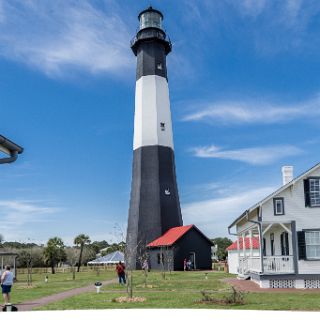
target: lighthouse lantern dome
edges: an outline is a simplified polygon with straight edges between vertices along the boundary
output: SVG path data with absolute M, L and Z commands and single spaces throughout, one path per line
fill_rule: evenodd
M 149 8 L 141 12 L 138 17 L 140 22 L 140 30 L 147 28 L 157 28 L 162 30 L 162 24 L 163 16 L 161 12 L 157 10 L 154 9 L 150 6 Z

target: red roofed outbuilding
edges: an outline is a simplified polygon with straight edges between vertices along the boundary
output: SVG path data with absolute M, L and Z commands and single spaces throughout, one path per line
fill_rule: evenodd
M 213 245 L 212 241 L 205 236 L 195 225 L 188 225 L 186 226 L 175 227 L 170 229 L 158 238 L 147 244 L 150 267 L 153 269 L 160 269 L 164 268 L 168 270 L 183 270 L 184 266 L 184 259 L 190 260 L 191 264 L 191 269 L 212 269 L 211 252 L 211 248 Z

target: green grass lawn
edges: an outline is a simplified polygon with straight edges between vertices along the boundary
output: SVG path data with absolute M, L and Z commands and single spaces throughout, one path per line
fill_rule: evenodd
M 76 279 L 72 281 L 72 273 L 68 272 L 69 273 L 45 274 L 33 274 L 32 279 L 33 279 L 31 287 L 27 285 L 27 274 L 18 274 L 18 281 L 14 285 L 12 291 L 12 303 L 19 303 L 32 300 L 57 293 L 71 289 L 81 287 L 92 284 L 97 281 L 103 281 L 115 278 L 115 274 L 114 270 L 101 270 L 98 277 L 96 271 L 92 271 L 76 273 Z M 45 276 L 48 275 L 49 282 L 45 284 Z
M 127 296 L 126 288 L 116 284 L 109 285 L 102 287 L 100 294 L 92 293 L 85 293 L 54 303 L 39 308 L 39 310 L 64 310 L 87 309 L 107 309 L 130 308 L 190 308 L 235 309 L 258 310 L 320 310 L 320 293 L 308 292 L 304 290 L 298 290 L 293 293 L 286 293 L 282 292 L 274 293 L 249 293 L 245 294 L 245 305 L 224 305 L 199 303 L 201 296 L 200 290 L 213 290 L 218 291 L 217 296 L 222 296 L 226 294 L 225 291 L 229 289 L 229 285 L 219 280 L 231 276 L 221 272 L 210 272 L 206 280 L 204 272 L 174 272 L 170 275 L 166 273 L 166 279 L 162 278 L 161 273 L 157 272 L 151 272 L 148 274 L 147 287 L 144 287 L 144 279 L 141 272 L 134 272 L 134 284 L 133 295 L 136 297 L 142 297 L 146 299 L 144 302 L 137 302 L 123 303 L 115 302 L 114 299 L 123 296 Z
M 204 272 L 177 272 L 167 273 L 164 280 L 160 272 L 153 271 L 148 274 L 146 288 L 144 284 L 144 278 L 141 270 L 133 273 L 133 296 L 145 298 L 144 302 L 121 303 L 113 301 L 117 298 L 127 296 L 126 288 L 116 283 L 103 286 L 99 294 L 93 292 L 80 294 L 70 298 L 38 308 L 38 310 L 61 310 L 139 308 L 197 308 L 263 310 L 320 310 L 320 292 L 311 292 L 307 290 L 298 290 L 292 293 L 279 292 L 275 293 L 266 292 L 260 293 L 245 293 L 244 297 L 245 305 L 228 305 L 199 303 L 202 297 L 201 290 L 216 290 L 215 297 L 223 297 L 231 287 L 221 279 L 234 276 L 219 272 L 209 272 L 206 280 Z M 44 282 L 45 274 L 33 276 L 34 280 L 32 288 L 28 288 L 21 274 L 19 282 L 14 285 L 12 299 L 14 303 L 31 300 L 66 290 L 91 284 L 97 281 L 102 281 L 116 278 L 115 272 L 111 270 L 101 271 L 98 277 L 94 271 L 78 273 L 75 281 L 73 281 L 71 273 L 62 273 L 54 275 L 49 274 L 49 283 Z

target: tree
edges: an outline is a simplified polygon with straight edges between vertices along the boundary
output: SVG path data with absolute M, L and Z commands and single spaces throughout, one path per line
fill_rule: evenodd
M 88 236 L 84 234 L 79 234 L 74 240 L 74 244 L 79 247 L 80 247 L 80 251 L 79 255 L 78 266 L 77 272 L 81 271 L 80 270 L 82 259 L 83 252 L 84 246 L 90 244 L 91 240 L 90 240 L 89 236 Z
M 0 247 L 2 247 L 2 244 L 4 240 L 4 238 L 2 234 L 0 234 Z
M 50 265 L 53 275 L 55 272 L 55 268 L 58 263 L 59 262 L 64 261 L 66 258 L 66 254 L 64 250 L 64 244 L 61 238 L 57 237 L 53 237 L 55 238 L 51 238 L 48 240 L 46 248 L 44 250 L 44 258 L 46 263 Z
M 217 252 L 216 254 L 219 260 L 225 260 L 227 256 L 227 253 L 226 248 L 232 244 L 233 242 L 229 238 L 225 237 L 219 237 L 212 240 L 215 245 L 217 245 Z
M 75 280 L 76 276 L 75 274 L 76 272 L 76 265 L 78 258 L 78 249 L 74 247 L 70 248 L 66 248 L 67 262 L 70 264 L 71 268 L 72 275 L 72 279 Z

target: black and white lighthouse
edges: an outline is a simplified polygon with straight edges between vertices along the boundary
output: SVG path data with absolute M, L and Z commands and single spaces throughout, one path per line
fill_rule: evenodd
M 166 57 L 171 51 L 171 43 L 162 27 L 163 16 L 161 12 L 150 7 L 139 14 L 140 27 L 131 44 L 131 48 L 137 59 L 134 127 L 132 181 L 127 233 L 127 243 L 126 262 L 128 268 L 135 269 L 140 267 L 139 258 L 145 250 L 146 245 L 151 241 L 157 238 L 171 228 L 182 225 L 182 219 L 176 177 L 171 115 L 167 74 Z

